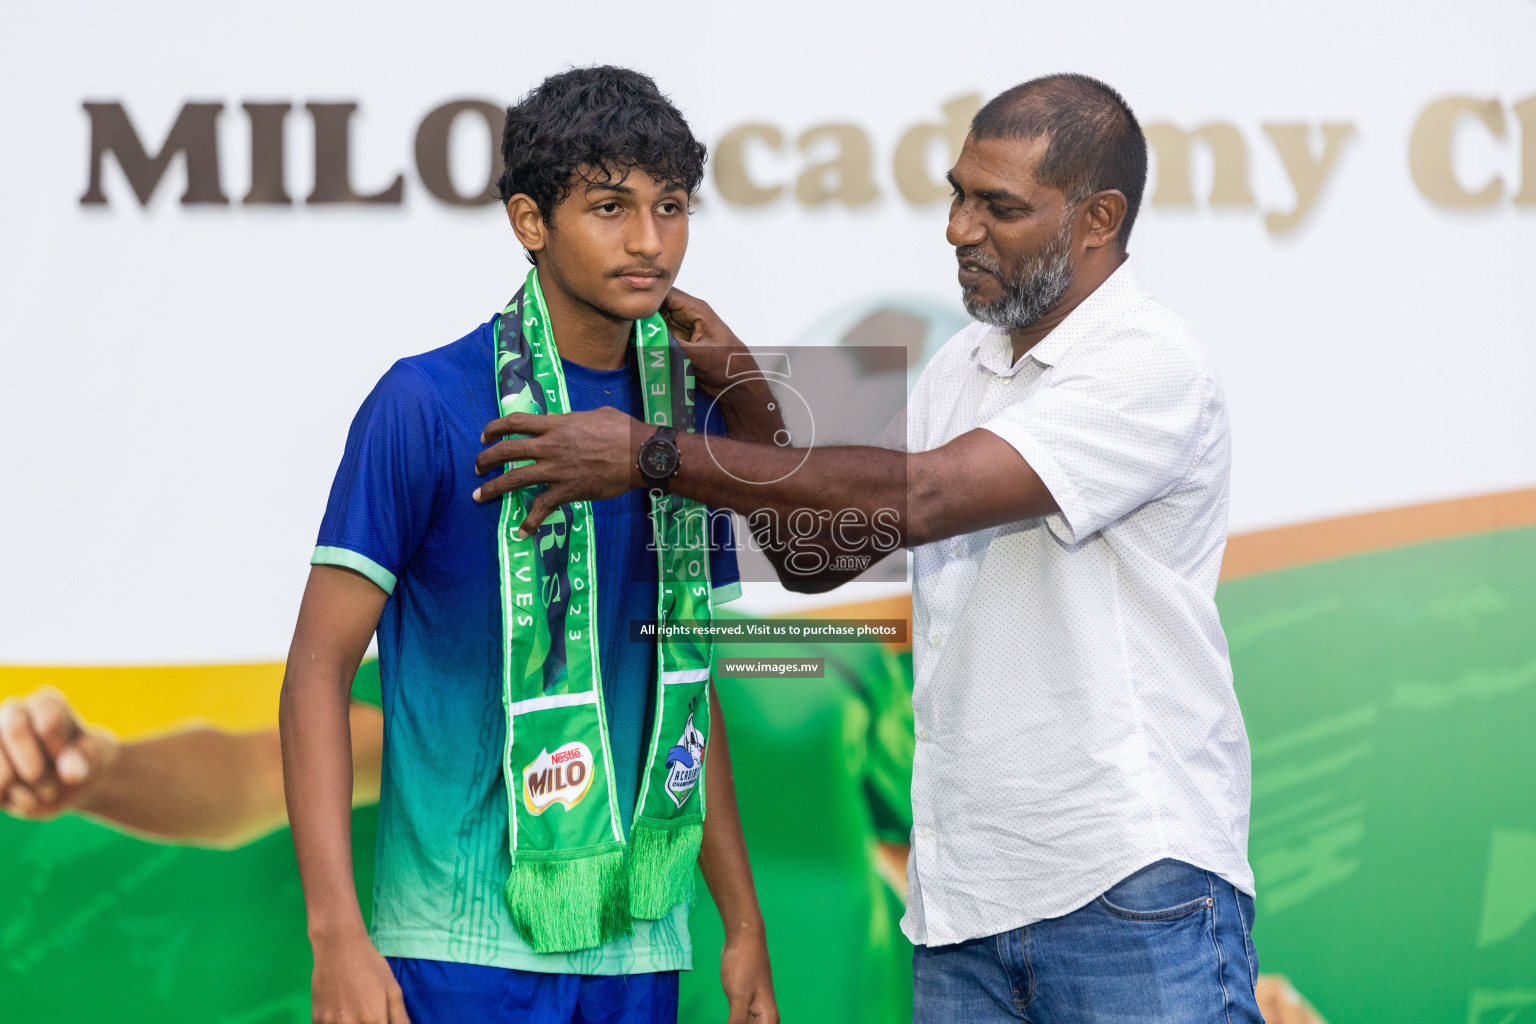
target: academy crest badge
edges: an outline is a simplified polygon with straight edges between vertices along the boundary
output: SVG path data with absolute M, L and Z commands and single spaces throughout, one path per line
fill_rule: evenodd
M 702 772 L 705 747 L 704 737 L 695 727 L 692 713 L 690 713 L 678 743 L 669 750 L 666 759 L 667 775 L 665 783 L 666 791 L 677 807 L 681 808 L 691 795 Z

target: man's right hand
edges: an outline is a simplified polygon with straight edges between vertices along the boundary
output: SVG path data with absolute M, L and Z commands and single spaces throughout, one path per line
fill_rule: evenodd
M 716 396 L 734 380 L 758 376 L 755 360 L 748 349 L 706 302 L 674 287 L 667 296 L 660 311 L 674 337 L 682 343 L 683 349 L 692 365 L 698 386 L 711 396 Z
M 706 302 L 673 287 L 662 305 L 661 313 L 690 363 L 698 388 L 718 401 L 729 435 L 738 440 L 782 446 L 789 444 L 789 436 L 778 403 L 752 353 Z
M 63 694 L 51 687 L 42 687 L 26 697 L 12 697 L 0 702 L 0 807 L 13 815 L 42 821 L 78 805 L 89 790 L 105 775 L 118 756 L 118 742 L 106 731 L 89 728 L 74 711 Z
M 364 933 L 344 939 L 335 939 L 313 942 L 315 968 L 312 977 L 312 1019 L 315 1024 L 410 1024 L 401 989 L 385 959 L 380 955 Z

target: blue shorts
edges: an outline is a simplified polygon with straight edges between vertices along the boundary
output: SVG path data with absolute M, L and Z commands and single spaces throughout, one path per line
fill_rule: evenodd
M 388 957 L 387 961 L 403 990 L 406 1009 L 412 1024 L 677 1024 L 679 977 L 677 972 L 608 976 L 556 974 L 419 959 Z
M 1255 996 L 1257 961 L 1250 935 L 1254 911 L 1252 899 L 1215 875 L 1175 860 L 1162 860 L 1134 874 L 1075 912 L 996 935 L 944 947 L 917 946 L 914 958 L 914 1019 L 917 1024 L 1003 1024 L 1025 1020 L 1040 1024 L 1263 1024 Z

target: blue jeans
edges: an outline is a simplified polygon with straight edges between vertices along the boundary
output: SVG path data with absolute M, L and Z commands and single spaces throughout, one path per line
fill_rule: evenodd
M 1217 876 L 1179 861 L 1162 860 L 1126 878 L 1087 905 L 1067 915 L 988 937 L 942 947 L 917 946 L 914 955 L 914 1019 L 917 1024 L 1025 1021 L 1042 1024 L 1262 1024 L 1254 993 L 1258 964 L 1250 933 L 1254 915 L 1253 900 Z

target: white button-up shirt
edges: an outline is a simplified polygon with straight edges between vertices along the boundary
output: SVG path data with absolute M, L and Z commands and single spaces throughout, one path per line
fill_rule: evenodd
M 1213 599 L 1226 537 L 1230 447 L 1222 388 L 1208 351 L 1191 327 L 1147 296 L 1127 262 L 1017 363 L 1005 331 L 974 323 L 946 342 L 916 383 L 906 416 L 908 450 L 930 451 L 979 426 L 995 433 L 1017 450 L 1054 496 L 1061 512 L 931 543 L 915 550 L 913 843 L 904 931 L 916 944 L 943 945 L 1000 932 L 1079 909 L 1122 878 L 1157 860 L 1171 856 L 1212 871 L 1252 894 L 1247 842 L 1250 795 L 1249 745 L 1233 690 L 1227 646 Z

